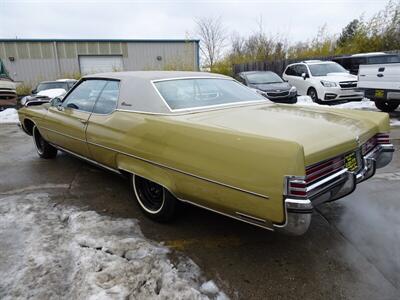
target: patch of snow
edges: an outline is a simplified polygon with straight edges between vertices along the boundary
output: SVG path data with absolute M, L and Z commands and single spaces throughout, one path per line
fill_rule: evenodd
M 60 96 L 66 93 L 66 90 L 61 88 L 57 88 L 55 89 L 49 89 L 41 91 L 38 93 L 36 94 L 39 96 L 45 96 L 51 98 L 59 97 Z
M 400 119 L 391 118 L 390 120 L 391 126 L 400 126 Z
M 200 289 L 203 293 L 210 294 L 214 294 L 218 293 L 219 289 L 218 288 L 213 281 L 209 281 L 204 283 L 203 283 L 200 288 Z
M 312 101 L 311 97 L 307 96 L 298 96 L 297 99 L 297 103 L 294 105 L 299 105 L 316 106 L 320 106 L 320 105 Z
M 371 110 L 378 111 L 378 110 L 375 106 L 375 105 L 374 101 L 370 101 L 369 99 L 365 98 L 364 97 L 362 101 L 358 101 L 350 102 L 334 105 L 331 107 L 337 108 L 352 109 Z
M 198 266 L 189 259 L 180 258 L 176 266 L 168 258 L 169 249 L 161 245 L 145 239 L 141 232 L 137 221 L 133 219 L 124 219 L 102 216 L 92 211 L 81 211 L 67 207 L 57 206 L 49 200 L 48 194 L 41 193 L 6 196 L 0 199 L 0 299 L 30 298 L 35 299 L 189 299 L 229 299 L 212 281 L 204 281 Z
M 19 123 L 18 114 L 17 110 L 13 108 L 8 108 L 0 112 L 0 124 L 17 124 Z
M 314 102 L 312 100 L 309 96 L 298 96 L 296 105 L 314 106 L 318 106 L 328 108 L 351 109 L 365 110 L 372 111 L 376 111 L 380 112 L 380 110 L 376 108 L 374 101 L 371 101 L 367 98 L 363 98 L 363 100 L 361 101 L 357 101 L 338 104 L 326 105 L 321 105 Z M 391 117 L 390 120 L 390 125 L 393 126 L 400 126 L 400 120 L 395 118 L 396 117 Z

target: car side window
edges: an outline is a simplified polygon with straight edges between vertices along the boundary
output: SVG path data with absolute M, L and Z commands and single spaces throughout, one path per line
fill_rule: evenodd
M 93 113 L 102 114 L 108 114 L 114 111 L 115 107 L 116 108 L 119 95 L 119 81 L 108 81 L 107 83 L 96 102 L 93 111 Z
M 290 66 L 286 69 L 285 74 L 291 76 L 296 76 L 294 69 L 294 66 Z
M 85 80 L 78 85 L 66 98 L 63 102 L 63 107 L 71 108 L 88 112 L 92 112 L 95 103 L 100 93 L 108 81 L 104 80 Z
M 301 76 L 302 73 L 306 73 L 308 76 L 308 71 L 306 66 L 304 65 L 299 64 L 299 65 L 296 66 L 296 76 Z
M 241 75 L 237 75 L 236 78 L 236 80 L 245 85 L 246 85 L 246 81 L 245 80 Z

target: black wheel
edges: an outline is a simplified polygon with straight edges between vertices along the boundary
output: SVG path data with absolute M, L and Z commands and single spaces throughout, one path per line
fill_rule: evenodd
M 32 136 L 33 136 L 34 143 L 36 147 L 38 155 L 42 158 L 48 159 L 51 158 L 55 158 L 57 154 L 57 149 L 44 140 L 36 126 L 33 127 L 33 132 Z
M 319 101 L 317 91 L 313 88 L 312 87 L 307 91 L 307 95 L 311 97 L 309 98 L 311 98 L 313 102 L 318 103 Z
M 131 183 L 138 203 L 143 212 L 149 217 L 154 220 L 161 222 L 166 222 L 174 218 L 177 206 L 177 199 L 166 189 L 162 186 L 156 183 L 136 175 L 132 175 Z
M 398 108 L 399 104 L 400 103 L 385 101 L 376 100 L 378 101 L 375 101 L 375 106 L 379 109 L 384 112 L 392 112 Z

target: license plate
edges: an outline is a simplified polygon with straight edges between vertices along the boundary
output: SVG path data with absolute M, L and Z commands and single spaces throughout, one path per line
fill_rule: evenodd
M 345 156 L 345 166 L 348 170 L 352 172 L 353 171 L 357 170 L 358 166 L 356 154 L 354 152 Z
M 384 90 L 375 90 L 375 97 L 380 98 L 384 98 Z

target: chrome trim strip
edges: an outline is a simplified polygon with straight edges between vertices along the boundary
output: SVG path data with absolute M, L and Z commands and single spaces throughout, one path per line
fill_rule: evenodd
M 183 202 L 189 203 L 195 206 L 214 212 L 218 214 L 224 215 L 224 216 L 238 220 L 258 227 L 272 231 L 274 231 L 274 229 L 273 225 L 269 226 L 266 224 L 267 225 L 262 225 L 258 223 L 254 223 L 248 220 L 238 217 L 219 211 L 213 209 L 199 204 L 191 201 L 179 198 L 176 198 L 179 200 Z
M 226 105 L 218 107 L 214 106 L 210 106 L 209 108 L 205 109 L 195 109 L 188 111 L 173 111 L 170 113 L 159 113 L 140 111 L 124 109 L 117 108 L 115 111 L 118 111 L 134 113 L 150 115 L 165 116 L 177 116 L 191 114 L 206 112 L 214 111 L 218 110 L 227 109 L 238 108 L 246 106 L 254 105 L 266 105 L 264 104 L 274 105 L 274 103 L 270 101 L 270 100 L 266 98 L 265 100 L 245 102 L 241 102 L 236 105 L 230 105 L 226 106 Z
M 305 188 L 291 188 L 291 189 L 309 192 L 311 192 L 319 187 L 332 180 L 344 174 L 348 171 L 347 168 L 345 168 L 329 176 L 317 181 L 311 185 Z M 305 182 L 305 176 L 285 176 L 284 185 L 284 191 L 283 195 L 286 196 L 288 195 L 289 183 L 289 181 L 293 182 L 297 182 L 301 183 Z
M 43 128 L 55 133 L 61 134 L 61 135 L 75 139 L 85 143 L 106 149 L 121 154 L 132 157 L 139 160 L 167 169 L 186 175 L 199 179 L 216 184 L 232 189 L 259 197 L 266 199 L 269 199 L 269 197 L 261 194 L 244 189 L 237 187 L 224 183 L 197 175 L 184 171 L 156 162 L 147 159 L 131 154 L 102 145 L 88 141 L 83 140 L 64 134 L 57 131 L 42 127 Z
M 306 190 L 307 192 L 312 191 L 322 185 L 326 183 L 347 172 L 349 170 L 346 168 L 341 170 L 340 171 L 333 174 L 325 178 L 320 180 L 306 188 Z
M 121 173 L 119 170 L 115 169 L 112 168 L 95 161 L 87 158 L 72 151 L 71 151 L 59 146 L 52 143 L 50 143 L 51 145 L 61 151 L 65 152 L 74 156 L 78 158 L 86 161 L 92 164 L 110 171 L 118 174 L 122 174 Z
M 225 80 L 229 81 L 238 82 L 236 80 L 229 78 L 218 77 L 206 76 L 202 77 L 201 75 L 197 77 L 185 77 L 171 78 L 151 80 L 150 82 L 151 84 L 170 112 L 190 112 L 202 110 L 211 108 L 220 108 L 233 107 L 255 103 L 263 103 L 269 101 L 268 99 L 252 100 L 245 101 L 239 102 L 235 102 L 213 105 L 203 106 L 187 108 L 177 109 L 172 109 L 164 98 L 159 91 L 155 85 L 155 83 L 159 82 L 179 80 L 203 79 L 210 79 Z M 259 96 L 258 92 L 252 91 L 255 95 Z
M 180 173 L 186 175 L 202 180 L 212 183 L 216 184 L 232 189 L 259 197 L 266 199 L 269 199 L 269 197 L 261 194 L 244 189 L 237 187 L 224 183 L 197 175 L 184 171 L 156 162 L 147 159 L 131 154 L 105 146 L 95 143 L 88 141 L 87 142 L 87 143 L 95 146 L 101 147 L 105 149 L 137 159 L 151 164 Z
M 50 129 L 46 127 L 41 127 L 40 129 L 48 130 L 49 131 L 66 137 L 77 140 L 78 141 L 86 143 L 88 141 L 84 140 L 80 139 L 81 138 L 74 137 L 70 135 L 63 133 L 60 132 L 55 130 Z
M 238 212 L 234 212 L 241 217 L 245 218 L 246 219 L 254 220 L 254 221 L 262 223 L 266 223 L 266 220 L 264 219 L 258 218 L 253 216 Z
M 259 227 L 265 229 L 272 231 L 274 231 L 273 225 L 269 226 L 268 227 L 267 222 L 268 221 L 264 220 L 262 221 L 267 224 L 266 225 L 262 225 L 258 223 L 254 223 L 248 220 L 247 220 L 219 211 L 188 200 L 178 197 L 171 191 L 165 186 L 159 183 L 156 183 L 162 186 L 170 192 L 174 197 L 180 201 L 185 202 L 198 207 L 208 210 L 221 215 L 243 222 Z M 120 168 L 120 170 L 127 172 L 127 173 L 135 175 L 140 176 L 149 180 L 152 180 L 148 178 L 139 174 L 136 174 L 129 170 L 123 169 L 125 168 Z

